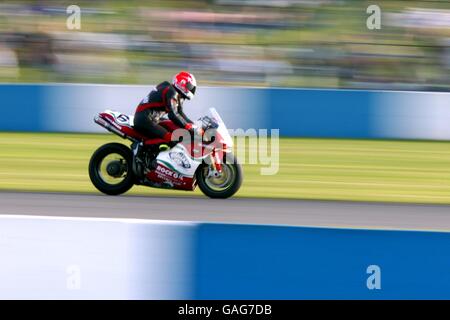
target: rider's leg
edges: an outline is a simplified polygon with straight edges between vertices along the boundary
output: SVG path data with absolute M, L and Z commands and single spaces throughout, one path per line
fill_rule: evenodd
M 150 137 L 148 138 L 158 138 L 162 139 L 166 142 L 169 143 L 171 140 L 171 132 L 169 131 L 165 128 L 158 124 L 151 122 L 148 124 L 147 131 L 148 131 L 152 134 L 148 136 Z
M 145 136 L 150 139 L 159 138 L 165 140 L 166 143 L 170 145 L 171 143 L 171 132 L 162 126 L 157 123 L 153 122 L 151 118 L 148 110 L 144 110 L 135 114 L 134 123 L 134 128 L 139 132 Z
M 133 127 L 140 133 L 150 139 L 153 138 L 162 138 L 168 132 L 164 128 L 155 123 L 151 119 L 149 110 L 144 110 L 135 114 Z

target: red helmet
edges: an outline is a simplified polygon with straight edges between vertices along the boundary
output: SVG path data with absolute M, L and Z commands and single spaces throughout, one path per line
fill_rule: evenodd
M 172 80 L 172 84 L 185 98 L 189 99 L 189 100 L 193 98 L 195 93 L 197 84 L 196 81 L 195 77 L 190 73 L 183 71 L 175 75 Z

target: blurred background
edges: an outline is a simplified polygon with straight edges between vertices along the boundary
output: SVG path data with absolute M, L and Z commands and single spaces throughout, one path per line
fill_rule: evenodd
M 450 279 L 448 271 L 450 179 L 450 0 L 208 0 L 24 1 L 0 0 L 0 258 L 0 298 L 175 298 L 180 299 L 299 298 L 427 298 L 449 298 Z M 95 115 L 108 108 L 132 115 L 139 101 L 157 84 L 183 69 L 194 73 L 200 85 L 197 95 L 184 109 L 193 121 L 215 106 L 230 129 L 279 129 L 280 138 L 272 136 L 267 143 L 245 143 L 245 155 L 236 154 L 244 167 L 244 182 L 236 197 L 250 198 L 225 203 L 202 202 L 202 191 L 188 192 L 134 186 L 128 194 L 150 197 L 101 197 L 89 179 L 88 166 L 92 154 L 103 144 L 114 142 L 131 144 L 92 122 Z M 366 290 L 364 275 L 371 277 L 369 267 L 383 267 L 383 291 Z M 382 10 L 380 31 L 367 29 L 368 6 L 377 4 Z M 81 29 L 69 30 L 67 8 L 73 4 L 81 7 Z M 425 233 L 345 230 L 332 228 L 433 229 L 433 235 Z M 304 229 L 243 225 L 250 223 L 314 226 Z M 53 216 L 66 216 L 62 219 L 15 217 L 11 214 Z M 401 205 L 352 204 L 346 201 L 405 203 Z M 189 221 L 224 221 L 227 225 L 199 224 Z M 327 277 L 330 263 L 338 277 Z M 269 167 L 276 168 L 273 175 L 262 175 Z M 165 223 L 158 219 L 188 221 Z M 90 217 L 116 217 L 93 221 Z M 141 225 L 132 217 L 147 219 Z M 325 200 L 295 202 L 291 199 Z
M 1 1 L 0 6 L 0 82 L 56 82 L 138 84 L 155 84 L 181 69 L 188 69 L 194 73 L 203 85 L 274 87 L 303 87 L 448 91 L 450 87 L 450 4 L 447 0 L 412 1 L 308 0 L 212 0 L 180 1 L 176 0 L 154 1 L 133 0 L 121 1 L 51 1 Z M 367 7 L 372 4 L 380 6 L 382 13 L 382 30 L 370 30 L 366 27 Z M 81 9 L 81 30 L 69 30 L 66 26 L 66 7 L 76 3 Z
M 229 128 L 280 129 L 279 172 L 272 176 L 262 176 L 259 169 L 267 165 L 244 163 L 246 178 L 238 196 L 258 197 L 442 203 L 450 203 L 450 4 L 447 0 L 410 1 L 314 0 L 185 0 L 145 1 L 141 0 L 93 1 L 0 1 L 0 100 L 3 106 L 0 121 L 0 190 L 83 192 L 97 192 L 88 178 L 87 167 L 92 153 L 104 143 L 115 141 L 125 142 L 92 122 L 95 113 L 111 108 L 131 115 L 152 86 L 184 69 L 195 73 L 200 88 L 196 97 L 186 108 L 190 117 L 195 120 L 213 106 L 220 112 Z M 77 4 L 81 9 L 81 29 L 72 31 L 67 25 L 67 8 Z M 369 30 L 367 25 L 369 5 L 378 5 L 381 9 L 381 30 Z M 176 192 L 136 187 L 132 193 L 162 195 Z

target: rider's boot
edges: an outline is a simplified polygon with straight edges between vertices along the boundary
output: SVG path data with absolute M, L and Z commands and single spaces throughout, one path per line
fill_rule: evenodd
M 161 152 L 169 150 L 171 147 L 167 144 L 164 143 L 164 144 L 159 145 L 159 152 Z
M 170 141 L 166 143 L 164 143 L 159 145 L 159 152 L 161 152 L 166 151 L 171 149 L 180 142 L 178 141 Z

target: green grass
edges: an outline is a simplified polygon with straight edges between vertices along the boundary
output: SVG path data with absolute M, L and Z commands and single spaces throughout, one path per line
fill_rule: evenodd
M 237 196 L 250 197 L 376 201 L 425 203 L 450 203 L 450 142 L 391 141 L 348 140 L 326 139 L 280 139 L 280 162 L 278 174 L 266 176 L 260 174 L 261 165 L 244 165 L 244 183 Z M 102 144 L 113 141 L 128 142 L 109 134 L 45 134 L 23 133 L 0 133 L 0 189 L 7 190 L 78 192 L 97 192 L 90 182 L 87 171 L 90 155 Z M 129 193 L 153 195 L 201 195 L 201 191 L 187 192 L 164 190 L 142 187 L 134 187 Z

